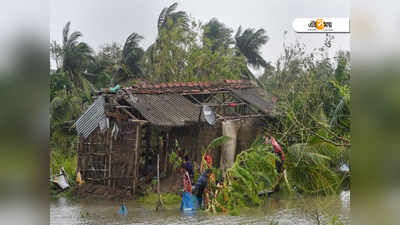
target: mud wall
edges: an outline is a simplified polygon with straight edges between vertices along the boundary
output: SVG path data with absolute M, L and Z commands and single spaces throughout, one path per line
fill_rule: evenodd
M 218 137 L 222 136 L 222 123 L 218 122 L 215 126 L 203 125 L 199 127 L 197 126 L 183 128 L 182 136 L 183 134 L 182 142 L 185 149 L 186 153 L 193 162 L 200 163 L 201 159 L 201 149 L 206 148 L 211 141 Z M 235 156 L 242 151 L 248 149 L 256 137 L 264 134 L 264 124 L 262 120 L 255 118 L 248 118 L 248 119 L 240 121 L 239 129 L 237 134 Z M 211 152 L 213 159 L 213 165 L 216 167 L 220 167 L 221 153 L 221 147 Z
M 206 148 L 210 142 L 216 138 L 221 136 L 222 132 L 221 123 L 218 123 L 214 126 L 204 124 L 200 126 L 196 126 L 184 128 L 183 145 L 186 153 L 193 162 L 200 164 L 201 160 L 201 150 Z M 211 155 L 213 159 L 213 164 L 218 167 L 220 158 L 220 149 L 217 149 L 213 151 L 212 150 Z
M 248 149 L 257 136 L 261 136 L 264 135 L 265 131 L 265 126 L 264 122 L 260 119 L 256 118 L 249 118 L 241 121 L 241 125 L 239 129 L 237 139 L 236 154 L 238 154 L 242 151 Z

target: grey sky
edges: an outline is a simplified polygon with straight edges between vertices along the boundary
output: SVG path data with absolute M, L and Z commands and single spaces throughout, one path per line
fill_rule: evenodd
M 223 0 L 204 0 L 200 1 L 190 0 L 176 0 L 179 4 L 178 9 L 186 11 L 191 17 L 204 23 L 214 17 L 236 31 L 241 24 L 243 28 L 264 28 L 271 40 L 262 48 L 262 55 L 268 61 L 275 62 L 282 53 L 283 33 L 287 29 L 286 43 L 294 43 L 296 39 L 306 44 L 308 50 L 321 46 L 325 34 L 296 34 L 293 30 L 291 25 L 294 18 L 299 17 L 350 17 L 350 0 L 321 1 L 317 0 Z M 71 29 L 81 31 L 84 35 L 82 39 L 96 49 L 106 43 L 118 42 L 123 43 L 128 35 L 133 32 L 137 32 L 145 37 L 141 44 L 145 49 L 155 40 L 157 29 L 156 25 L 158 16 L 163 8 L 170 5 L 176 1 L 166 0 L 115 0 L 109 1 L 89 0 L 79 1 L 75 0 L 63 1 L 52 0 L 50 7 L 50 40 L 61 41 L 62 28 L 67 21 L 71 21 Z M 350 34 L 335 34 L 334 44 L 330 51 L 332 54 L 340 49 L 350 50 Z

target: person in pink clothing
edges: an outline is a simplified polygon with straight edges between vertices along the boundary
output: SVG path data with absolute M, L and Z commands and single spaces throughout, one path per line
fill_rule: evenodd
M 275 138 L 271 136 L 269 138 L 267 135 L 266 140 L 266 144 L 272 143 L 271 144 L 274 150 L 274 153 L 278 156 L 280 160 L 278 161 L 276 161 L 276 169 L 279 174 L 279 179 L 277 185 L 275 185 L 273 192 L 275 192 L 279 191 L 280 187 L 279 183 L 280 184 L 284 176 L 284 169 L 285 155 L 281 147 L 275 139 Z
M 285 159 L 285 155 L 281 147 L 277 142 L 274 137 L 270 136 L 269 138 L 267 135 L 266 140 L 265 144 L 266 143 L 267 144 L 271 143 L 272 147 L 273 145 L 274 153 L 279 157 L 280 161 L 276 163 L 277 171 L 280 173 L 284 172 L 283 171 L 283 166 Z

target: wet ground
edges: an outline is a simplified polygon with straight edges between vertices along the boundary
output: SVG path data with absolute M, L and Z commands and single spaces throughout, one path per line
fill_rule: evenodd
M 345 224 L 350 224 L 350 191 L 343 191 L 340 195 L 336 195 L 324 197 L 307 197 L 292 199 L 283 199 L 276 197 L 266 199 L 263 206 L 255 209 L 242 209 L 238 216 L 232 216 L 228 214 L 220 213 L 216 214 L 200 211 L 189 214 L 183 213 L 179 210 L 179 205 L 175 206 L 171 206 L 159 212 L 155 212 L 152 206 L 141 204 L 135 201 L 131 201 L 127 203 L 128 216 L 119 216 L 117 212 L 120 206 L 118 201 L 102 201 L 88 200 L 74 201 L 63 198 L 51 201 L 50 206 L 50 223 L 56 225 L 66 225 L 89 224 L 87 225 L 113 224 L 117 225 L 124 224 L 205 224 L 209 225 L 214 224 L 270 224 L 271 221 L 279 222 L 279 225 L 286 224 L 318 224 L 318 220 L 323 224 L 331 224 L 332 219 L 336 217 Z

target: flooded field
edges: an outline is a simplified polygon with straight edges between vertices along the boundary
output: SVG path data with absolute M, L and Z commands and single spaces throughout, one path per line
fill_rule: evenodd
M 279 222 L 279 224 L 305 224 L 303 225 L 316 224 L 319 219 L 322 224 L 329 224 L 335 216 L 346 224 L 350 224 L 350 191 L 345 191 L 338 195 L 323 197 L 309 197 L 293 199 L 280 199 L 276 197 L 266 199 L 263 206 L 255 209 L 243 209 L 238 216 L 232 216 L 228 214 L 220 213 L 214 214 L 201 211 L 189 214 L 185 214 L 179 211 L 179 205 L 175 206 L 171 206 L 159 212 L 155 212 L 153 207 L 148 205 L 144 205 L 134 201 L 128 202 L 127 207 L 129 214 L 126 216 L 119 216 L 117 212 L 120 206 L 118 201 L 100 201 L 90 200 L 74 201 L 63 198 L 51 201 L 50 206 L 50 223 L 56 225 L 82 225 L 86 224 L 90 225 L 111 224 L 119 225 L 122 224 L 205 224 L 209 225 L 214 224 L 268 224 L 272 221 Z

